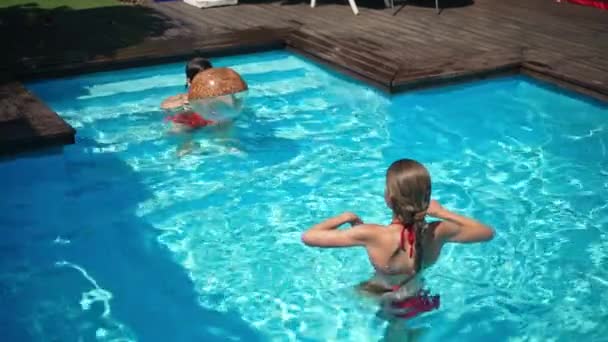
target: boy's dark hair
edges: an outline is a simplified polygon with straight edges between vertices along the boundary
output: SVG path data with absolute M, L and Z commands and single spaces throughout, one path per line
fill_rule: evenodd
M 201 57 L 195 57 L 188 62 L 185 70 L 187 79 L 192 80 L 197 73 L 205 70 L 208 69 L 212 68 L 212 64 L 206 59 Z

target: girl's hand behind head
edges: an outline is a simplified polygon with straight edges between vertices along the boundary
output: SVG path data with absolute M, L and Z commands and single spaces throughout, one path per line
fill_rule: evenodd
M 440 216 L 441 212 L 445 210 L 438 201 L 432 199 L 427 210 L 427 215 L 434 217 L 436 217 Z
M 363 221 L 355 214 L 351 212 L 343 212 L 345 213 L 341 214 L 341 217 L 344 223 L 348 223 L 352 226 L 363 224 Z

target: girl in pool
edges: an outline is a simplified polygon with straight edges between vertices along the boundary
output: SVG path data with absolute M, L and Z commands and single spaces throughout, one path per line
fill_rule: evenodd
M 450 242 L 461 243 L 470 243 L 492 240 L 494 233 L 491 228 L 473 219 L 452 212 L 444 208 L 436 201 L 431 199 L 431 181 L 429 173 L 425 167 L 414 160 L 404 159 L 395 162 L 390 166 L 386 174 L 385 202 L 392 211 L 392 222 L 388 225 L 366 224 L 355 214 L 348 212 L 328 219 L 312 227 L 302 235 L 303 242 L 309 246 L 328 248 L 360 246 L 366 248 L 371 263 L 376 272 L 372 279 L 360 285 L 360 289 L 367 293 L 380 296 L 384 312 L 395 318 L 410 318 L 422 312 L 433 310 L 439 306 L 439 297 L 430 295 L 422 288 L 421 273 L 437 261 L 443 245 Z M 341 230 L 337 229 L 342 225 L 347 223 L 351 224 L 352 228 Z M 427 215 L 440 220 L 433 222 L 426 222 Z

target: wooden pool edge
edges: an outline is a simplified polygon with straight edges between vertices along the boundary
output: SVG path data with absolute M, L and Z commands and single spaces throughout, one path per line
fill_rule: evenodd
M 10 75 L 0 86 L 12 85 L 23 89 L 28 93 L 25 105 L 6 92 L 0 94 L 0 132 L 4 123 L 2 111 L 6 108 L 18 106 L 24 119 L 35 120 L 43 114 L 51 124 L 53 132 L 45 132 L 45 125 L 39 125 L 30 136 L 3 137 L 0 141 L 0 155 L 8 155 L 50 146 L 74 144 L 76 130 L 64 121 L 59 115 L 48 108 L 43 101 L 27 91 L 22 82 L 45 78 L 66 77 L 85 73 L 109 71 L 181 61 L 199 55 L 210 57 L 235 55 L 285 49 L 327 66 L 336 71 L 359 80 L 384 92 L 395 93 L 416 89 L 427 88 L 498 76 L 523 74 L 608 104 L 608 85 L 591 83 L 583 76 L 577 77 L 576 72 L 565 73 L 551 64 L 551 60 L 529 59 L 520 51 L 504 51 L 431 60 L 389 60 L 370 51 L 359 51 L 347 46 L 341 46 L 339 41 L 329 42 L 318 37 L 296 29 L 272 29 L 258 28 L 253 30 L 237 31 L 208 38 L 204 41 L 177 39 L 173 41 L 159 41 L 150 43 L 146 49 L 135 49 L 119 57 L 108 57 L 71 61 L 59 59 L 40 60 L 12 67 L 21 72 Z

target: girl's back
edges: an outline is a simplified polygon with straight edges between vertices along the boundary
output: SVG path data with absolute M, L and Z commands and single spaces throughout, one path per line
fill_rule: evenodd
M 370 224 L 363 224 L 357 215 L 347 212 L 315 225 L 303 234 L 302 239 L 306 245 L 321 247 L 340 247 L 361 246 L 366 248 L 371 263 L 375 270 L 375 277 L 361 285 L 362 289 L 375 294 L 382 294 L 399 307 L 418 310 L 428 304 L 424 299 L 419 306 L 417 300 L 421 291 L 420 276 L 423 270 L 436 262 L 445 243 L 449 242 L 470 243 L 490 240 L 493 236 L 493 229 L 473 219 L 452 212 L 442 207 L 437 201 L 431 200 L 431 182 L 429 173 L 419 162 L 405 159 L 393 163 L 387 171 L 385 195 L 386 204 L 393 212 L 392 224 L 385 226 Z M 353 227 L 344 231 L 336 228 L 346 223 L 350 223 Z M 440 221 L 427 223 L 426 216 L 434 217 Z

